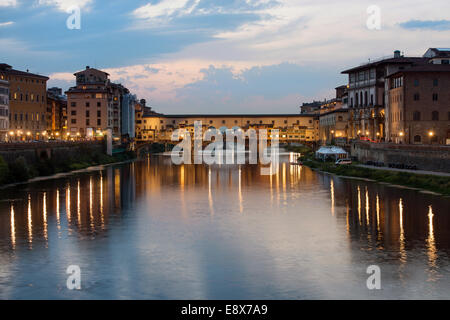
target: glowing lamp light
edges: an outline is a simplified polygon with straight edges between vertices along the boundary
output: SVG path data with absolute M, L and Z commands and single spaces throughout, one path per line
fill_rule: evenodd
M 429 134 L 430 137 L 433 137 L 434 136 L 434 132 L 430 131 Z
M 405 135 L 403 134 L 405 133 L 401 132 L 398 134 L 402 137 Z
M 30 134 L 32 133 L 28 131 L 26 134 L 28 136 L 32 135 Z

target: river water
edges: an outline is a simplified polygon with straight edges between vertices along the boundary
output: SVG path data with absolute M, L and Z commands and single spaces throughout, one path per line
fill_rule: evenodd
M 0 190 L 0 299 L 315 299 L 337 298 L 350 299 L 367 299 L 450 298 L 450 198 L 369 182 L 342 178 L 315 172 L 305 167 L 290 165 L 287 157 L 275 176 L 260 175 L 260 167 L 249 165 L 172 165 L 169 157 L 147 157 L 136 162 L 89 170 L 85 172 Z M 68 266 L 79 266 L 81 271 L 81 290 L 69 290 L 66 285 Z M 367 268 L 373 265 L 380 267 L 381 290 L 369 290 L 367 286 Z

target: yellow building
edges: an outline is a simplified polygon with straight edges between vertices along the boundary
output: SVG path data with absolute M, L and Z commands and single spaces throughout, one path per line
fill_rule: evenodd
M 174 130 L 179 129 L 184 129 L 190 132 L 193 138 L 194 126 L 195 121 L 202 121 L 203 133 L 208 129 L 217 129 L 223 131 L 227 129 L 235 129 L 239 128 L 245 131 L 249 129 L 254 129 L 258 132 L 261 129 L 266 129 L 268 133 L 268 140 L 275 138 L 275 134 L 271 131 L 275 129 L 279 130 L 278 138 L 281 143 L 297 142 L 302 143 L 313 143 L 319 140 L 319 120 L 317 115 L 302 114 L 248 115 L 173 115 L 151 114 L 144 114 L 136 117 L 136 134 L 138 142 L 170 142 Z
M 47 125 L 47 119 L 46 83 L 49 78 L 40 75 L 13 69 L 10 65 L 4 64 L 0 64 L 0 78 L 9 82 L 10 99 L 9 100 L 10 138 L 17 140 L 22 140 L 41 139 L 45 133 Z

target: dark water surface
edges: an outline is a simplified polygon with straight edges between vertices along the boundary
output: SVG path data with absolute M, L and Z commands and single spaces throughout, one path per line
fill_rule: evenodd
M 400 298 L 450 298 L 450 199 L 369 182 L 339 178 L 283 163 L 277 176 L 261 176 L 258 166 L 173 166 L 168 157 L 153 157 L 141 161 L 91 171 L 62 178 L 37 182 L 0 191 L 0 298 L 63 299 L 245 299 Z M 66 268 L 71 265 L 80 265 L 82 277 L 81 291 L 69 291 L 66 286 Z M 368 291 L 366 268 L 377 264 L 381 269 L 382 290 Z

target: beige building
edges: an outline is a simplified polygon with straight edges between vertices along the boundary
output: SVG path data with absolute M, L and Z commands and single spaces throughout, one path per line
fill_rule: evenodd
M 9 136 L 14 140 L 22 140 L 41 139 L 45 133 L 47 126 L 47 119 L 46 83 L 49 78 L 40 75 L 13 69 L 10 65 L 4 64 L 0 64 L 0 79 L 5 80 L 9 82 L 9 90 L 10 94 L 9 105 Z
M 173 115 L 147 114 L 137 121 L 136 128 L 141 133 L 136 135 L 141 137 L 138 141 L 157 142 L 170 142 L 174 130 L 179 129 L 184 129 L 190 132 L 193 138 L 194 124 L 197 120 L 202 122 L 203 133 L 209 129 L 217 129 L 224 132 L 227 129 L 241 129 L 245 131 L 249 129 L 254 129 L 258 132 L 259 129 L 266 129 L 268 133 L 268 139 L 275 138 L 275 134 L 271 131 L 275 129 L 279 130 L 278 136 L 280 143 L 294 142 L 313 143 L 319 140 L 319 121 L 317 115 L 298 114 L 282 115 L 283 114 L 275 115 Z
M 66 92 L 67 98 L 67 124 L 68 130 L 67 135 L 73 138 L 78 136 L 83 137 L 88 135 L 88 131 L 92 131 L 93 135 L 103 135 L 105 130 L 113 127 L 113 98 L 109 89 L 110 82 L 108 78 L 110 74 L 87 66 L 85 70 L 74 74 L 76 78 L 76 86 L 71 88 Z
M 4 141 L 7 140 L 9 128 L 9 85 L 8 81 L 4 80 L 3 81 L 1 76 L 0 79 L 0 141 Z
M 419 144 L 450 144 L 450 65 L 444 64 L 431 64 L 410 67 L 393 74 L 388 77 L 389 90 L 388 95 L 390 105 L 389 114 L 389 120 L 387 124 L 389 135 L 388 139 L 394 143 Z
M 325 113 L 320 114 L 319 130 L 320 144 L 325 145 L 334 143 L 342 146 L 347 145 L 349 140 L 351 136 L 351 131 L 349 126 L 350 120 L 350 110 L 347 108 L 337 108 L 339 109 L 332 110 Z

